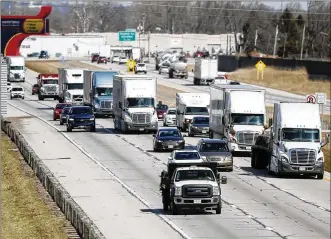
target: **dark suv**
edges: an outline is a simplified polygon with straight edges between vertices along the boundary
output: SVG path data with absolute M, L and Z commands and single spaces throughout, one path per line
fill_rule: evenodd
M 39 55 L 39 59 L 44 59 L 42 58 L 47 59 L 49 58 L 49 55 L 47 51 L 42 50 Z
M 73 128 L 81 128 L 90 129 L 90 131 L 94 132 L 96 131 L 96 127 L 95 118 L 92 111 L 91 107 L 87 106 L 72 106 L 69 111 L 67 117 L 67 124 L 66 122 L 67 128 L 67 132 L 71 132 Z
M 91 60 L 92 64 L 93 62 L 97 62 L 99 57 L 99 54 L 92 54 Z
M 107 64 L 108 60 L 107 57 L 103 56 L 99 56 L 97 61 L 97 65 L 98 64 L 102 63 Z

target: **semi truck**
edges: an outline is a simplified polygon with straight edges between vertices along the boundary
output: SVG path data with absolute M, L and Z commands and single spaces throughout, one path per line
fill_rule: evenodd
M 209 114 L 210 95 L 207 93 L 176 93 L 176 124 L 178 128 L 185 132 L 186 132 L 190 123 L 195 116 L 208 116 Z
M 6 60 L 7 65 L 8 69 L 8 82 L 25 82 L 25 69 L 26 71 L 25 65 L 25 61 L 24 57 L 20 56 L 9 56 L 5 58 Z
M 115 75 L 120 73 L 113 71 L 105 71 L 107 70 L 102 71 L 84 70 L 84 82 L 83 97 L 83 101 L 84 105 L 92 107 L 93 112 L 95 116 L 114 116 L 113 107 L 113 79 Z
M 194 85 L 208 84 L 215 83 L 215 80 L 218 74 L 218 60 L 210 59 L 197 58 L 195 61 L 194 79 L 193 80 Z
M 158 128 L 158 121 L 156 107 L 157 81 L 155 77 L 140 75 L 115 75 L 114 78 L 113 94 L 114 112 L 115 117 L 114 120 L 115 129 L 118 129 L 125 133 L 130 131 L 151 132 L 156 132 Z
M 216 214 L 221 214 L 222 205 L 220 184 L 226 184 L 228 179 L 224 176 L 221 177 L 217 170 L 217 162 L 202 162 L 188 163 L 183 160 L 179 160 L 183 162 L 169 163 L 167 167 L 167 171 L 162 171 L 161 174 L 160 190 L 162 194 L 163 211 L 169 211 L 169 206 L 173 215 L 179 214 L 181 209 L 204 209 L 208 208 L 216 210 Z
M 210 87 L 210 115 L 209 120 L 210 138 L 217 139 L 221 139 L 225 138 L 228 142 L 230 150 L 237 152 L 251 153 L 251 148 L 258 136 L 264 132 L 266 121 L 265 90 L 255 87 L 247 85 L 222 85 L 212 84 Z
M 55 100 L 59 99 L 58 98 L 59 90 L 59 79 L 58 74 L 40 74 L 36 77 L 37 81 L 38 86 L 39 84 L 38 96 L 38 100 L 43 100 L 46 98 L 52 98 Z
M 58 98 L 60 103 L 62 103 L 83 104 L 83 88 L 84 76 L 83 78 L 84 69 L 72 68 L 60 68 L 58 69 L 59 81 L 59 94 Z
M 273 117 L 270 121 L 268 130 L 258 137 L 252 149 L 251 158 L 251 167 L 257 169 L 267 169 L 268 173 L 276 175 L 280 177 L 287 174 L 298 175 L 317 176 L 318 179 L 323 179 L 324 173 L 325 160 L 322 148 L 329 143 L 329 135 L 326 135 L 325 140 L 322 140 L 322 129 L 319 109 L 319 105 L 310 103 L 300 102 L 282 102 L 274 104 L 274 112 Z

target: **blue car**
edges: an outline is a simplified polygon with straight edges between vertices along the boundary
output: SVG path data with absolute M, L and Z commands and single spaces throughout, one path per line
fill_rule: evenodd
M 67 132 L 71 132 L 73 130 L 71 129 L 79 128 L 83 128 L 88 129 L 92 132 L 95 132 L 96 128 L 95 118 L 92 111 L 91 107 L 87 106 L 72 106 L 68 114 L 67 119 Z
M 60 125 L 63 125 L 67 120 L 67 118 L 71 108 L 71 106 L 69 107 L 65 107 L 63 108 L 61 113 L 60 116 Z
M 208 136 L 209 134 L 209 117 L 207 116 L 194 116 L 188 127 L 188 136 L 193 137 L 196 135 L 201 135 Z

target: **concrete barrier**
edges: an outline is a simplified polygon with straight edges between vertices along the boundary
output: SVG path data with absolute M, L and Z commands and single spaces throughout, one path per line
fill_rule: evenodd
M 56 203 L 61 210 L 65 216 L 67 220 L 69 220 L 80 236 L 84 239 L 106 239 L 99 230 L 75 201 L 71 197 L 65 189 L 64 189 L 56 178 L 28 144 L 21 133 L 13 126 L 10 121 L 6 121 L 2 116 L 1 118 L 1 128 L 16 145 L 21 153 L 25 160 L 33 170 L 35 175 L 36 175 L 49 194 Z

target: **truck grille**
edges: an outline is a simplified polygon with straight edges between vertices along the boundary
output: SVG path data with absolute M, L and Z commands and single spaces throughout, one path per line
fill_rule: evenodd
M 104 109 L 112 109 L 113 107 L 112 101 L 101 101 L 100 104 L 101 108 Z
M 14 79 L 20 79 L 20 74 L 16 73 L 14 75 Z
M 305 164 L 309 165 L 310 164 L 314 164 L 316 159 L 316 154 L 315 150 L 299 149 L 292 149 L 290 152 L 290 160 L 291 164 Z
M 212 187 L 208 185 L 184 185 L 183 188 L 183 197 L 186 198 L 207 198 L 212 197 Z
M 250 145 L 254 145 L 256 139 L 259 134 L 260 133 L 254 132 L 245 132 L 241 131 L 243 132 L 237 132 L 237 143 L 239 144 Z
M 132 115 L 132 119 L 133 123 L 138 124 L 149 124 L 151 121 L 151 115 L 148 113 L 133 113 Z

